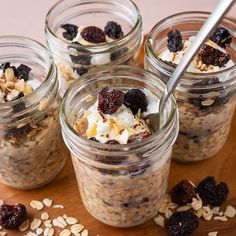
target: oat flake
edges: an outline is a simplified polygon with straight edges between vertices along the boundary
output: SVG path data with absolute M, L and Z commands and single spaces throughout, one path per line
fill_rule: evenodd
M 45 228 L 44 232 L 44 236 L 53 236 L 55 231 L 54 230 L 53 228 Z
M 44 207 L 43 203 L 39 201 L 36 200 L 32 200 L 30 203 L 31 207 L 34 209 L 38 210 L 42 210 Z
M 49 214 L 47 212 L 43 212 L 41 215 L 41 219 L 44 220 L 48 220 L 49 218 Z
M 44 230 L 41 228 L 37 228 L 36 230 L 36 234 L 39 235 L 41 235 L 42 234 Z
M 72 217 L 68 217 L 67 216 L 66 221 L 68 225 L 73 225 L 78 223 L 78 220 L 76 218 Z
M 48 207 L 51 207 L 53 203 L 53 200 L 49 199 L 51 198 L 46 198 L 44 199 L 43 200 L 43 204 Z
M 30 224 L 29 220 L 28 219 L 26 220 L 19 226 L 19 230 L 22 232 L 23 231 L 25 231 L 29 228 Z
M 165 220 L 163 216 L 160 215 L 154 218 L 154 222 L 158 225 L 162 227 L 164 227 L 164 222 Z
M 214 232 L 210 232 L 209 231 L 208 236 L 217 236 L 218 232 L 216 231 Z
M 81 236 L 88 236 L 89 234 L 88 230 L 86 229 L 82 231 L 84 232 L 81 233 Z
M 80 224 L 76 224 L 72 226 L 71 227 L 71 232 L 76 235 L 80 233 L 84 228 L 84 226 Z
M 42 221 L 40 219 L 34 218 L 30 225 L 30 229 L 33 231 L 37 229 L 38 227 L 39 229 L 39 227 L 42 223 Z
M 60 236 L 70 236 L 71 235 L 71 231 L 67 229 L 65 229 L 60 232 Z
M 236 209 L 232 206 L 231 205 L 227 206 L 227 207 L 224 214 L 226 217 L 232 218 L 236 216 Z

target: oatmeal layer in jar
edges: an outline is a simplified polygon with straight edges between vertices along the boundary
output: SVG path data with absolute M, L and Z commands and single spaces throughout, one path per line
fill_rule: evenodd
M 197 161 L 207 159 L 215 155 L 223 146 L 227 139 L 235 107 L 235 84 L 236 80 L 235 51 L 235 37 L 233 33 L 236 29 L 235 23 L 228 19 L 224 19 L 218 27 L 206 41 L 192 62 L 176 89 L 175 94 L 179 110 L 180 124 L 180 131 L 174 149 L 173 158 L 178 161 L 185 162 Z M 145 45 L 145 67 L 158 75 L 166 81 L 169 79 L 175 68 L 194 39 L 196 34 L 201 27 L 208 15 L 207 13 L 183 13 L 175 15 L 163 20 L 154 27 L 149 35 Z M 172 25 L 164 23 L 171 18 Z M 198 19 L 196 22 L 192 19 Z
M 139 53 L 142 37 L 141 29 L 142 25 L 142 20 L 137 6 L 131 0 L 125 0 L 121 2 L 117 0 L 113 1 L 101 1 L 101 2 L 90 0 L 85 2 L 81 0 L 63 0 L 53 6 L 46 17 L 46 37 L 48 46 L 52 53 L 59 70 L 60 92 L 61 97 L 72 82 L 91 69 L 107 65 L 116 65 L 121 64 L 125 65 L 138 66 L 140 62 L 139 59 Z
M 88 73 L 70 87 L 63 100 L 60 117 L 63 136 L 65 142 L 70 151 L 83 203 L 90 214 L 103 223 L 117 227 L 129 227 L 143 223 L 154 216 L 157 212 L 163 199 L 167 186 L 172 148 L 178 132 L 178 118 L 173 96 L 168 103 L 163 118 L 163 128 L 159 130 L 153 130 L 148 115 L 157 111 L 165 86 L 154 74 L 141 69 L 124 66 L 117 66 L 104 69 L 98 69 Z M 81 85 L 86 81 L 86 87 Z
M 62 140 L 60 129 L 58 114 L 59 105 L 58 98 L 58 84 L 56 67 L 49 52 L 40 44 L 28 38 L 20 37 L 5 36 L 0 38 L 0 44 L 1 48 L 0 57 L 0 146 L 0 181 L 9 186 L 20 189 L 33 189 L 44 185 L 53 180 L 62 169 L 65 163 L 65 147 Z

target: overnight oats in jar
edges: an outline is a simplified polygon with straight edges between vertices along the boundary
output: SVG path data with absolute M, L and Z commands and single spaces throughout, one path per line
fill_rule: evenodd
M 120 64 L 127 65 L 136 66 L 140 65 L 139 54 L 142 38 L 142 19 L 136 5 L 130 0 L 125 0 L 121 1 L 117 0 L 110 1 L 106 0 L 98 1 L 90 0 L 86 1 L 80 0 L 64 0 L 55 4 L 48 13 L 46 19 L 46 37 L 48 46 L 52 53 L 55 61 L 58 67 L 60 86 L 60 95 L 63 96 L 66 90 L 72 82 L 91 69 L 107 65 L 116 65 Z
M 2 36 L 0 39 L 0 133 L 0 182 L 12 187 L 20 189 L 33 189 L 44 185 L 53 180 L 62 169 L 66 159 L 64 154 L 65 148 L 61 135 L 58 113 L 59 108 L 57 70 L 52 57 L 44 46 L 33 40 L 24 37 L 14 36 Z
M 208 159 L 217 153 L 223 146 L 226 141 L 228 136 L 235 107 L 236 73 L 235 59 L 236 37 L 235 39 L 236 24 L 230 20 L 225 18 L 206 41 L 190 65 L 180 82 L 175 91 L 176 100 L 178 105 L 180 121 L 180 131 L 174 149 L 173 158 L 178 161 L 183 162 L 190 162 Z M 155 73 L 165 81 L 168 81 L 175 68 L 193 41 L 197 33 L 210 14 L 199 12 L 189 12 L 171 16 L 158 23 L 151 31 L 148 36 L 145 46 L 145 68 Z
M 60 118 L 64 140 L 70 151 L 83 203 L 90 214 L 97 219 L 105 224 L 117 227 L 129 227 L 141 224 L 155 216 L 163 200 L 167 186 L 172 149 L 173 144 L 177 136 L 178 130 L 178 113 L 173 95 L 169 101 L 163 115 L 163 128 L 159 130 L 153 130 L 147 115 L 158 111 L 159 101 L 165 91 L 165 85 L 154 74 L 141 69 L 125 66 L 115 66 L 102 69 L 96 69 L 84 75 L 80 81 L 76 81 L 67 91 L 62 103 Z

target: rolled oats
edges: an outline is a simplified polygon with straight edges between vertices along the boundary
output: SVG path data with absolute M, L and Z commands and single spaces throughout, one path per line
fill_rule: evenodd
M 64 209 L 64 206 L 62 205 L 54 205 L 52 206 L 53 208 Z
M 33 232 L 29 231 L 26 235 L 27 236 L 37 236 L 37 234 Z
M 210 232 L 209 231 L 208 236 L 217 236 L 218 232 L 216 231 L 212 232 Z
M 28 219 L 26 220 L 20 225 L 19 230 L 21 231 L 25 231 L 29 228 L 30 224 L 29 220 Z
M 38 227 L 39 229 L 39 227 L 42 223 L 42 221 L 40 219 L 34 218 L 30 225 L 30 229 L 33 231 L 37 229 Z
M 45 228 L 44 232 L 44 236 L 53 236 L 55 232 L 56 231 L 52 228 Z
M 164 227 L 164 223 L 165 219 L 163 216 L 160 215 L 154 218 L 154 222 L 158 225 L 162 227 Z
M 44 207 L 43 203 L 39 201 L 36 200 L 32 200 L 30 203 L 31 207 L 34 209 L 38 210 L 42 210 Z
M 66 221 L 68 225 L 73 225 L 78 223 L 78 220 L 76 218 L 72 217 L 68 217 L 67 216 Z
M 169 209 L 164 213 L 166 214 L 164 214 L 166 219 L 169 219 L 172 215 L 173 214 L 171 210 Z
M 197 211 L 198 210 L 201 208 L 202 208 L 203 204 L 201 199 L 193 198 L 192 201 L 191 205 L 193 209 Z
M 41 215 L 41 219 L 44 220 L 48 220 L 50 216 L 49 215 L 47 212 L 43 212 Z
M 89 234 L 88 230 L 86 229 L 82 231 L 81 236 L 88 236 Z
M 223 222 L 227 221 L 227 218 L 224 216 L 216 216 L 215 215 L 214 220 L 224 221 Z
M 47 207 L 51 207 L 53 203 L 54 202 L 50 199 L 48 198 L 44 198 L 46 199 L 43 199 L 43 204 Z
M 80 224 L 76 224 L 72 226 L 71 227 L 71 231 L 73 234 L 78 235 L 84 228 L 84 226 Z
M 46 220 L 44 223 L 45 227 L 50 228 L 52 228 L 52 225 L 51 220 Z
M 61 227 L 59 228 L 64 228 L 67 226 L 65 224 L 61 223 L 62 222 L 57 219 L 59 218 L 55 218 L 55 220 L 54 218 L 52 222 L 53 226 Z
M 44 230 L 41 228 L 37 228 L 36 230 L 36 234 L 39 235 L 43 234 Z
M 236 210 L 233 206 L 229 205 L 229 207 L 228 205 L 225 211 L 224 214 L 226 217 L 232 218 L 236 216 Z
M 204 212 L 203 214 L 203 218 L 208 221 L 210 221 L 212 219 L 213 215 L 213 211 L 207 211 L 209 212 Z
M 67 229 L 65 229 L 60 232 L 60 236 L 70 236 L 71 235 L 71 231 Z

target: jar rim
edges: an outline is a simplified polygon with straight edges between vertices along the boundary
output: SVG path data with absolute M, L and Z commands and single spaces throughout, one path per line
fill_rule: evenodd
M 75 130 L 73 126 L 69 122 L 66 110 L 66 102 L 70 97 L 75 89 L 81 84 L 81 79 L 86 81 L 87 85 L 89 82 L 87 77 L 99 72 L 108 71 L 112 69 L 118 71 L 118 72 L 131 70 L 139 73 L 144 73 L 150 75 L 150 77 L 158 79 L 159 85 L 163 88 L 162 94 L 166 92 L 166 87 L 165 83 L 160 80 L 155 74 L 149 71 L 139 68 L 129 66 L 119 65 L 114 66 L 108 66 L 101 68 L 92 69 L 78 80 L 73 83 L 66 92 L 62 101 L 60 111 L 60 120 L 62 129 L 62 133 L 68 132 L 68 136 L 72 140 L 86 146 L 86 147 L 93 146 L 94 149 L 103 150 L 101 151 L 105 156 L 109 151 L 109 156 L 112 156 L 112 152 L 127 153 L 127 150 L 143 150 L 144 145 L 152 144 L 155 142 L 158 150 L 164 148 L 165 145 L 168 145 L 165 139 L 174 128 L 177 125 L 178 113 L 177 107 L 175 99 L 173 95 L 171 97 L 171 110 L 169 115 L 165 123 L 161 129 L 157 133 L 153 134 L 139 142 L 124 144 L 110 144 L 98 143 L 87 139 L 78 134 Z M 178 132 L 173 136 L 171 136 L 171 145 L 176 137 Z M 161 143 L 158 147 L 158 140 Z M 87 86 L 83 84 L 83 87 Z M 157 80 L 154 81 L 157 82 Z
M 0 48 L 2 47 L 11 45 L 11 44 L 15 45 L 19 45 L 27 49 L 33 50 L 38 53 L 45 58 L 49 59 L 49 66 L 47 74 L 42 82 L 37 88 L 33 90 L 33 92 L 20 98 L 16 100 L 9 101 L 5 103 L 0 103 L 0 108 L 6 105 L 6 104 L 12 106 L 20 102 L 22 102 L 26 99 L 28 99 L 32 98 L 35 94 L 45 90 L 45 87 L 47 87 L 51 80 L 50 79 L 56 70 L 57 70 L 53 60 L 53 58 L 51 54 L 47 48 L 42 44 L 36 40 L 32 39 L 28 37 L 16 35 L 7 35 L 3 36 L 0 36 Z
M 176 17 L 181 16 L 191 16 L 191 14 L 198 14 L 203 17 L 203 16 L 206 17 L 210 15 L 210 12 L 202 11 L 185 11 L 187 12 L 176 13 L 178 14 L 173 14 L 161 20 L 153 26 L 150 32 L 149 32 L 145 41 L 145 51 L 146 55 L 148 55 L 155 64 L 159 66 L 171 75 L 175 69 L 169 65 L 165 63 L 157 56 L 152 47 L 152 38 L 156 30 L 157 29 L 162 26 L 166 24 L 164 23 Z M 198 72 L 185 72 L 182 81 L 188 80 L 194 76 L 194 78 L 213 77 L 219 74 L 219 73 L 223 73 L 231 71 L 235 69 L 236 69 L 236 64 L 234 64 L 234 65 L 228 68 L 223 69 L 219 71 L 213 72 L 206 72 L 202 73 Z M 232 20 L 227 17 L 224 17 L 221 23 L 224 21 L 228 22 L 236 26 L 236 22 Z M 229 81 L 225 81 L 227 82 L 231 82 L 230 79 Z
M 83 46 L 85 45 L 80 45 L 81 47 L 85 47 L 89 49 L 93 49 L 95 50 L 109 45 L 109 46 L 113 47 L 111 46 L 123 45 L 127 43 L 127 39 L 128 40 L 132 39 L 135 35 L 135 34 L 142 26 L 142 18 L 138 7 L 134 2 L 133 0 L 126 0 L 129 2 L 133 5 L 135 10 L 136 10 L 137 15 L 137 19 L 134 26 L 133 27 L 125 36 L 119 39 L 117 39 L 111 42 L 100 43 L 99 45 L 89 45 Z M 60 42 L 70 46 L 76 46 L 71 42 L 69 42 L 56 34 L 54 32 L 49 25 L 49 22 L 50 16 L 55 9 L 63 3 L 67 1 L 68 0 L 61 0 L 57 2 L 49 9 L 49 10 L 46 16 L 45 23 L 45 30 L 49 32 L 52 36 L 54 38 Z M 79 2 L 83 3 L 83 1 L 79 0 L 75 0 L 75 2 L 79 3 Z M 70 6 L 69 4 L 68 7 L 75 4 L 73 2 Z M 86 3 L 88 2 L 90 1 L 86 1 Z M 92 0 L 91 0 L 92 2 L 94 1 Z

